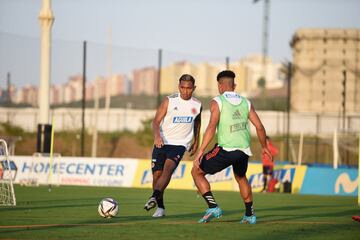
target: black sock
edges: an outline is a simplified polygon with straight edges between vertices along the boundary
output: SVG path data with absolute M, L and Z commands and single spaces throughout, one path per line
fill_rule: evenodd
M 151 197 L 155 197 L 158 202 L 158 199 L 162 196 L 162 192 L 159 190 L 157 190 L 155 189 Z
M 214 208 L 218 206 L 211 192 L 212 191 L 209 191 L 202 195 L 203 197 L 207 203 L 209 208 Z
M 163 198 L 162 196 L 161 198 L 157 199 L 157 204 L 159 208 L 161 208 L 165 209 Z
M 252 216 L 254 213 L 253 206 L 253 202 L 250 202 L 246 203 L 245 201 L 246 214 L 244 215 L 248 216 Z

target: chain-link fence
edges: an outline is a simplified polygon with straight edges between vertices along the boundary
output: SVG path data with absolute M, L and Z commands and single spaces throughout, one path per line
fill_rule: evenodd
M 268 58 L 267 63 L 268 74 L 265 85 L 260 86 L 258 80 L 262 73 L 262 56 L 244 56 L 237 59 L 230 59 L 225 56 L 206 56 L 194 53 L 181 53 L 163 49 L 139 49 L 113 45 L 110 39 L 107 44 L 87 42 L 84 49 L 84 42 L 66 41 L 55 39 L 52 42 L 50 103 L 56 123 L 55 131 L 76 131 L 80 128 L 81 106 L 84 72 L 86 77 L 86 110 L 85 119 L 86 129 L 91 133 L 95 127 L 104 132 L 119 131 L 138 131 L 143 120 L 151 118 L 162 97 L 177 91 L 178 78 L 185 73 L 192 74 L 196 80 L 195 96 L 202 100 L 206 116 L 210 99 L 218 94 L 216 76 L 219 71 L 231 68 L 236 74 L 237 91 L 249 97 L 257 110 L 268 110 L 261 112 L 260 116 L 270 135 L 279 149 L 278 160 L 283 161 L 310 163 L 333 163 L 334 155 L 334 142 L 333 129 L 345 128 L 351 134 L 345 138 L 338 136 L 339 164 L 355 165 L 358 152 L 357 137 L 353 136 L 360 127 L 360 116 L 355 112 L 344 117 L 341 113 L 326 114 L 314 113 L 292 113 L 288 119 L 286 111 L 288 104 L 287 86 L 281 63 L 274 63 Z M 40 69 L 40 39 L 0 33 L 0 107 L 12 107 L 2 110 L 1 122 L 11 122 L 29 131 L 35 131 L 38 118 L 37 112 Z M 254 141 L 254 159 L 260 159 L 258 144 Z M 16 108 L 25 106 L 30 108 L 25 110 Z M 87 58 L 83 58 L 85 49 Z
M 226 68 L 226 57 L 214 57 L 172 52 L 164 49 L 139 49 L 112 45 L 111 42 L 104 44 L 87 42 L 84 49 L 84 42 L 77 42 L 65 41 L 54 39 L 52 43 L 51 52 L 51 75 L 50 104 L 56 107 L 65 106 L 76 107 L 82 99 L 83 75 L 86 75 L 86 99 L 88 106 L 94 106 L 94 101 L 98 98 L 100 107 L 124 107 L 142 109 L 154 109 L 158 105 L 158 96 L 170 94 L 177 91 L 178 78 L 185 73 L 192 74 L 196 80 L 197 89 L 195 93 L 198 97 L 205 97 L 217 95 L 216 75 L 219 71 Z M 38 102 L 40 50 L 40 43 L 39 39 L 0 33 L 0 74 L 1 78 L 0 97 L 0 105 L 5 106 L 37 106 Z M 86 56 L 84 59 L 84 51 L 86 51 Z

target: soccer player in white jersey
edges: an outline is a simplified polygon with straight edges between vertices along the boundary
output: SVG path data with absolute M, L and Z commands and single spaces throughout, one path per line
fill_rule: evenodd
M 247 181 L 246 174 L 248 163 L 248 159 L 252 154 L 250 148 L 250 136 L 248 120 L 255 126 L 258 138 L 261 144 L 263 153 L 271 159 L 273 158 L 266 144 L 266 131 L 252 105 L 247 99 L 234 91 L 236 85 L 234 81 L 236 75 L 231 71 L 227 70 L 220 72 L 217 76 L 218 88 L 220 95 L 211 101 L 210 110 L 211 114 L 209 123 L 205 132 L 201 146 L 198 153 L 195 158 L 192 173 L 195 184 L 208 205 L 205 215 L 199 220 L 199 224 L 208 222 L 215 217 L 219 218 L 222 214 L 222 211 L 216 202 L 211 191 L 209 183 L 205 177 L 206 174 L 214 174 L 221 171 L 229 166 L 232 166 L 235 179 L 239 187 L 241 196 L 244 202 L 246 211 L 240 223 L 256 224 L 256 217 L 253 211 L 253 203 L 251 187 Z M 204 154 L 205 149 L 208 145 L 215 134 L 217 128 L 218 142 L 210 152 Z
M 154 138 L 154 146 L 152 156 L 153 190 L 153 193 L 146 203 L 144 208 L 148 211 L 153 208 L 158 207 L 152 217 L 161 217 L 165 216 L 165 209 L 163 195 L 165 189 L 169 183 L 173 173 L 183 156 L 185 151 L 189 151 L 191 156 L 197 151 L 199 140 L 199 133 L 201 122 L 201 103 L 195 98 L 192 95 L 196 87 L 194 78 L 190 74 L 185 74 L 180 77 L 178 86 L 179 92 L 166 97 L 157 110 L 155 117 L 152 123 Z

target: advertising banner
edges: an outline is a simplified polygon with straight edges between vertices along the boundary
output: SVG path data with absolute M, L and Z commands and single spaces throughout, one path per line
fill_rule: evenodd
M 58 157 L 51 159 L 47 157 L 13 156 L 9 158 L 16 166 L 16 176 L 14 180 L 15 183 L 37 185 L 42 184 L 65 185 L 107 186 L 113 186 L 132 187 L 133 179 L 138 164 L 138 160 L 107 158 L 91 158 L 69 157 Z
M 181 161 L 172 176 L 172 178 L 167 188 L 174 189 L 193 189 L 193 182 L 191 174 L 192 162 L 186 161 Z M 151 160 L 139 160 L 138 168 L 136 172 L 133 184 L 133 187 L 146 188 L 152 188 L 152 179 Z
M 178 167 L 175 171 L 169 184 L 167 188 L 172 189 L 196 189 L 191 174 L 191 170 L 194 162 L 185 161 L 181 161 Z M 237 185 L 233 178 L 232 168 L 230 167 L 218 173 L 213 175 L 205 175 L 211 184 L 211 190 L 222 190 L 226 191 L 233 190 L 235 185 L 237 188 Z M 152 188 L 152 179 L 151 164 L 150 160 L 139 160 L 138 170 L 135 177 L 133 186 L 143 188 Z
M 282 184 L 287 181 L 292 184 L 292 193 L 298 193 L 301 188 L 302 184 L 305 174 L 306 170 L 306 166 L 286 165 L 279 165 L 274 167 L 273 173 L 273 177 L 277 180 L 278 184 Z M 253 192 L 260 192 L 263 188 L 263 180 L 264 176 L 262 172 L 262 164 L 249 164 L 247 175 L 248 180 L 252 188 Z
M 44 185 L 48 184 L 57 185 L 109 186 L 126 187 L 152 188 L 152 181 L 151 160 L 141 159 L 134 159 L 63 157 L 56 157 L 52 158 L 40 156 L 36 157 L 30 156 L 10 156 L 10 162 L 11 176 L 14 183 L 28 185 Z M 274 169 L 273 177 L 278 181 L 278 185 L 288 182 L 291 183 L 291 192 L 304 194 L 341 195 L 356 196 L 358 187 L 358 169 L 338 169 L 289 165 L 276 165 Z M 181 161 L 174 173 L 168 188 L 173 189 L 196 189 L 191 174 L 193 163 L 189 161 Z M 211 189 L 217 191 L 238 191 L 238 185 L 233 175 L 232 167 L 229 167 L 216 174 L 206 176 L 211 185 Z M 249 163 L 247 173 L 248 180 L 254 193 L 262 190 L 263 186 L 263 181 L 262 164 L 258 163 Z M 4 177 L 3 170 L 9 168 L 4 162 L 0 162 L 0 179 Z
M 346 169 L 348 168 L 340 169 L 325 168 L 315 167 L 308 167 L 304 180 L 303 185 L 300 192 L 302 194 L 310 194 L 333 195 L 346 195 L 357 196 L 358 184 L 358 178 L 359 178 L 357 169 Z
M 293 185 L 294 192 L 299 192 L 305 174 L 306 168 L 305 166 L 284 165 L 277 167 L 274 171 L 274 177 L 281 183 L 288 181 L 292 183 Z M 174 173 L 168 187 L 174 189 L 196 189 L 191 174 L 191 170 L 193 163 L 188 161 L 181 161 Z M 238 185 L 233 175 L 232 167 L 230 166 L 222 171 L 213 175 L 205 175 L 211 185 L 211 190 L 228 191 L 239 191 Z M 148 188 L 152 188 L 152 179 L 151 164 L 150 160 L 140 160 L 134 181 L 133 187 Z M 248 166 L 247 177 L 254 192 L 259 192 L 263 186 L 263 181 L 262 164 L 250 163 Z

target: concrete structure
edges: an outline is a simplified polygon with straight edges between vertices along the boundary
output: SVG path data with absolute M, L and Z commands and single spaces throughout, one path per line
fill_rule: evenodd
M 173 64 L 166 66 L 161 69 L 161 70 L 160 93 L 165 95 L 170 94 L 176 92 L 178 92 L 178 81 L 181 75 L 187 73 L 185 74 L 190 74 L 196 78 L 196 76 L 194 76 L 195 69 L 195 65 L 189 62 L 185 61 L 180 61 L 182 62 L 177 62 Z M 198 81 L 196 84 L 198 85 Z
M 15 86 L 11 84 L 10 87 L 4 88 L 4 89 L 0 87 L 0 102 L 17 102 L 16 93 L 17 95 L 17 90 Z
M 18 91 L 15 100 L 16 103 L 25 103 L 35 107 L 38 106 L 38 91 L 37 87 L 29 85 L 27 86 L 25 86 Z
M 75 75 L 77 76 L 72 76 L 70 77 L 68 82 L 65 84 L 64 89 L 64 103 L 68 103 L 81 100 L 82 98 L 82 75 Z
M 110 85 L 110 96 L 114 96 L 128 94 L 127 89 L 127 80 L 125 75 L 121 74 L 111 76 L 108 80 Z
M 50 88 L 50 103 L 51 105 L 55 104 L 56 105 L 64 103 L 64 95 L 65 89 L 64 85 L 52 85 Z
M 86 91 L 85 98 L 86 96 L 86 101 L 87 101 L 95 99 L 96 82 L 96 80 L 93 81 L 87 84 L 85 91 Z
M 235 82 L 236 80 L 236 88 L 235 90 L 243 95 L 249 95 L 248 92 L 248 81 L 249 83 L 248 74 L 249 70 L 246 66 L 246 65 L 241 62 L 241 61 L 237 61 L 229 64 L 229 69 L 233 71 L 236 75 Z M 216 74 L 214 78 L 215 80 L 217 74 Z M 218 91 L 217 88 L 217 84 L 216 86 L 216 90 Z
M 147 67 L 145 68 L 137 69 L 133 71 L 132 75 L 133 79 L 132 88 L 132 94 L 137 95 L 157 95 L 158 89 L 157 91 L 157 86 L 158 70 L 154 67 Z
M 99 95 L 100 98 L 106 98 L 106 95 L 107 87 L 110 86 L 110 97 L 113 96 L 124 95 L 129 93 L 128 86 L 128 80 L 125 75 L 121 74 L 116 74 L 108 78 L 100 77 L 86 84 L 86 100 L 94 100 L 95 98 L 95 91 L 97 88 Z
M 344 87 L 343 82 L 344 78 L 343 71 L 346 71 L 346 112 L 360 112 L 360 84 L 359 79 L 360 61 L 360 29 L 300 29 L 293 36 L 291 43 L 293 54 L 293 62 L 294 66 L 291 91 L 292 98 L 291 103 L 292 109 L 296 111 L 326 113 L 324 112 L 340 113 L 344 110 L 342 104 Z
M 245 92 L 249 95 L 253 95 L 252 93 L 257 91 L 259 89 L 258 84 L 258 80 L 262 77 L 264 72 L 263 69 L 263 60 L 264 60 L 263 56 L 254 54 L 241 59 L 237 62 L 237 66 L 241 66 L 244 70 L 241 71 L 242 76 L 244 79 L 243 87 Z M 266 83 L 265 87 L 268 89 L 273 89 L 280 88 L 284 85 L 284 81 L 281 77 L 280 70 L 281 72 L 281 63 L 274 63 L 270 57 L 265 58 L 266 70 L 266 75 L 265 77 Z
M 160 90 L 161 94 L 170 94 L 178 91 L 178 87 L 179 79 L 183 74 L 188 74 L 192 75 L 195 79 L 195 84 L 197 87 L 195 91 L 195 95 L 200 96 L 213 96 L 218 94 L 217 89 L 216 80 L 216 76 L 220 69 L 220 67 L 211 64 L 206 62 L 200 63 L 196 65 L 186 61 L 182 61 L 163 67 L 161 71 L 161 83 Z
M 215 65 L 205 62 L 204 63 L 200 63 L 195 66 L 194 65 L 193 71 L 191 74 L 193 75 L 196 81 L 196 83 L 195 83 L 197 87 L 195 91 L 195 95 L 200 96 L 215 96 L 219 94 L 218 92 L 217 85 L 216 77 L 220 70 L 226 67 L 225 66 Z M 178 78 L 180 77 L 179 75 Z
M 193 75 L 196 80 L 196 87 L 195 96 L 210 97 L 218 95 L 216 77 L 218 73 L 226 68 L 225 64 L 204 62 L 194 64 L 187 61 L 181 61 L 170 65 L 164 66 L 161 70 L 160 94 L 164 95 L 171 94 L 178 91 L 178 81 L 181 75 L 185 73 Z M 110 86 L 110 96 L 127 95 L 127 94 L 156 96 L 158 91 L 157 87 L 158 75 L 158 70 L 154 67 L 147 67 L 136 69 L 128 75 L 120 74 L 115 74 L 108 78 L 97 76 L 98 82 L 97 87 L 100 99 L 106 97 L 107 86 Z M 251 96 L 259 94 L 257 82 L 261 75 L 262 57 L 258 55 L 252 55 L 239 60 L 229 63 L 229 68 L 235 72 L 236 76 L 237 91 L 244 95 Z M 50 91 L 50 104 L 62 104 L 82 100 L 82 75 L 78 74 L 69 77 L 68 81 L 64 84 L 51 86 Z M 279 76 L 281 64 L 274 63 L 268 58 L 268 75 L 266 78 L 266 87 L 269 89 L 280 89 L 284 84 L 283 80 Z M 86 89 L 86 100 L 93 100 L 95 95 L 95 80 L 87 82 Z
M 195 76 L 197 89 L 196 90 L 195 95 L 202 96 L 213 96 L 218 95 L 218 91 L 216 81 L 216 75 L 227 67 L 223 64 L 211 63 L 205 62 L 197 64 L 196 65 L 186 61 L 182 61 L 165 67 L 161 71 L 161 85 L 160 90 L 162 94 L 168 94 L 177 91 L 178 80 L 181 75 L 185 73 Z M 258 87 L 257 82 L 262 75 L 262 56 L 258 55 L 251 55 L 249 56 L 229 64 L 229 69 L 235 72 L 236 76 L 237 91 L 246 95 L 255 95 L 251 93 L 258 92 Z M 281 88 L 284 84 L 284 82 L 280 74 L 281 64 L 277 63 L 273 63 L 271 59 L 267 57 L 267 65 L 266 88 L 271 89 Z
M 50 104 L 55 104 L 55 105 L 77 101 L 80 101 L 82 98 L 82 75 L 73 75 L 75 76 L 70 76 L 68 81 L 64 84 L 60 85 L 52 85 L 50 88 L 50 99 L 49 97 Z M 106 88 L 108 80 L 111 87 L 111 96 L 115 96 L 120 95 L 129 94 L 129 82 L 126 76 L 122 74 L 118 74 L 106 79 L 102 77 L 98 77 L 98 89 L 100 98 L 104 98 L 106 93 Z M 38 103 L 33 101 L 38 101 L 38 88 L 35 86 L 25 86 L 20 89 L 17 92 L 14 86 L 10 89 L 15 103 L 25 103 L 30 104 L 33 106 L 38 106 Z M 93 100 L 95 96 L 95 80 L 88 83 L 86 87 L 86 100 Z M 2 90 L 0 93 L 0 99 L 2 93 L 6 90 Z M 151 90 L 155 91 L 154 89 Z

